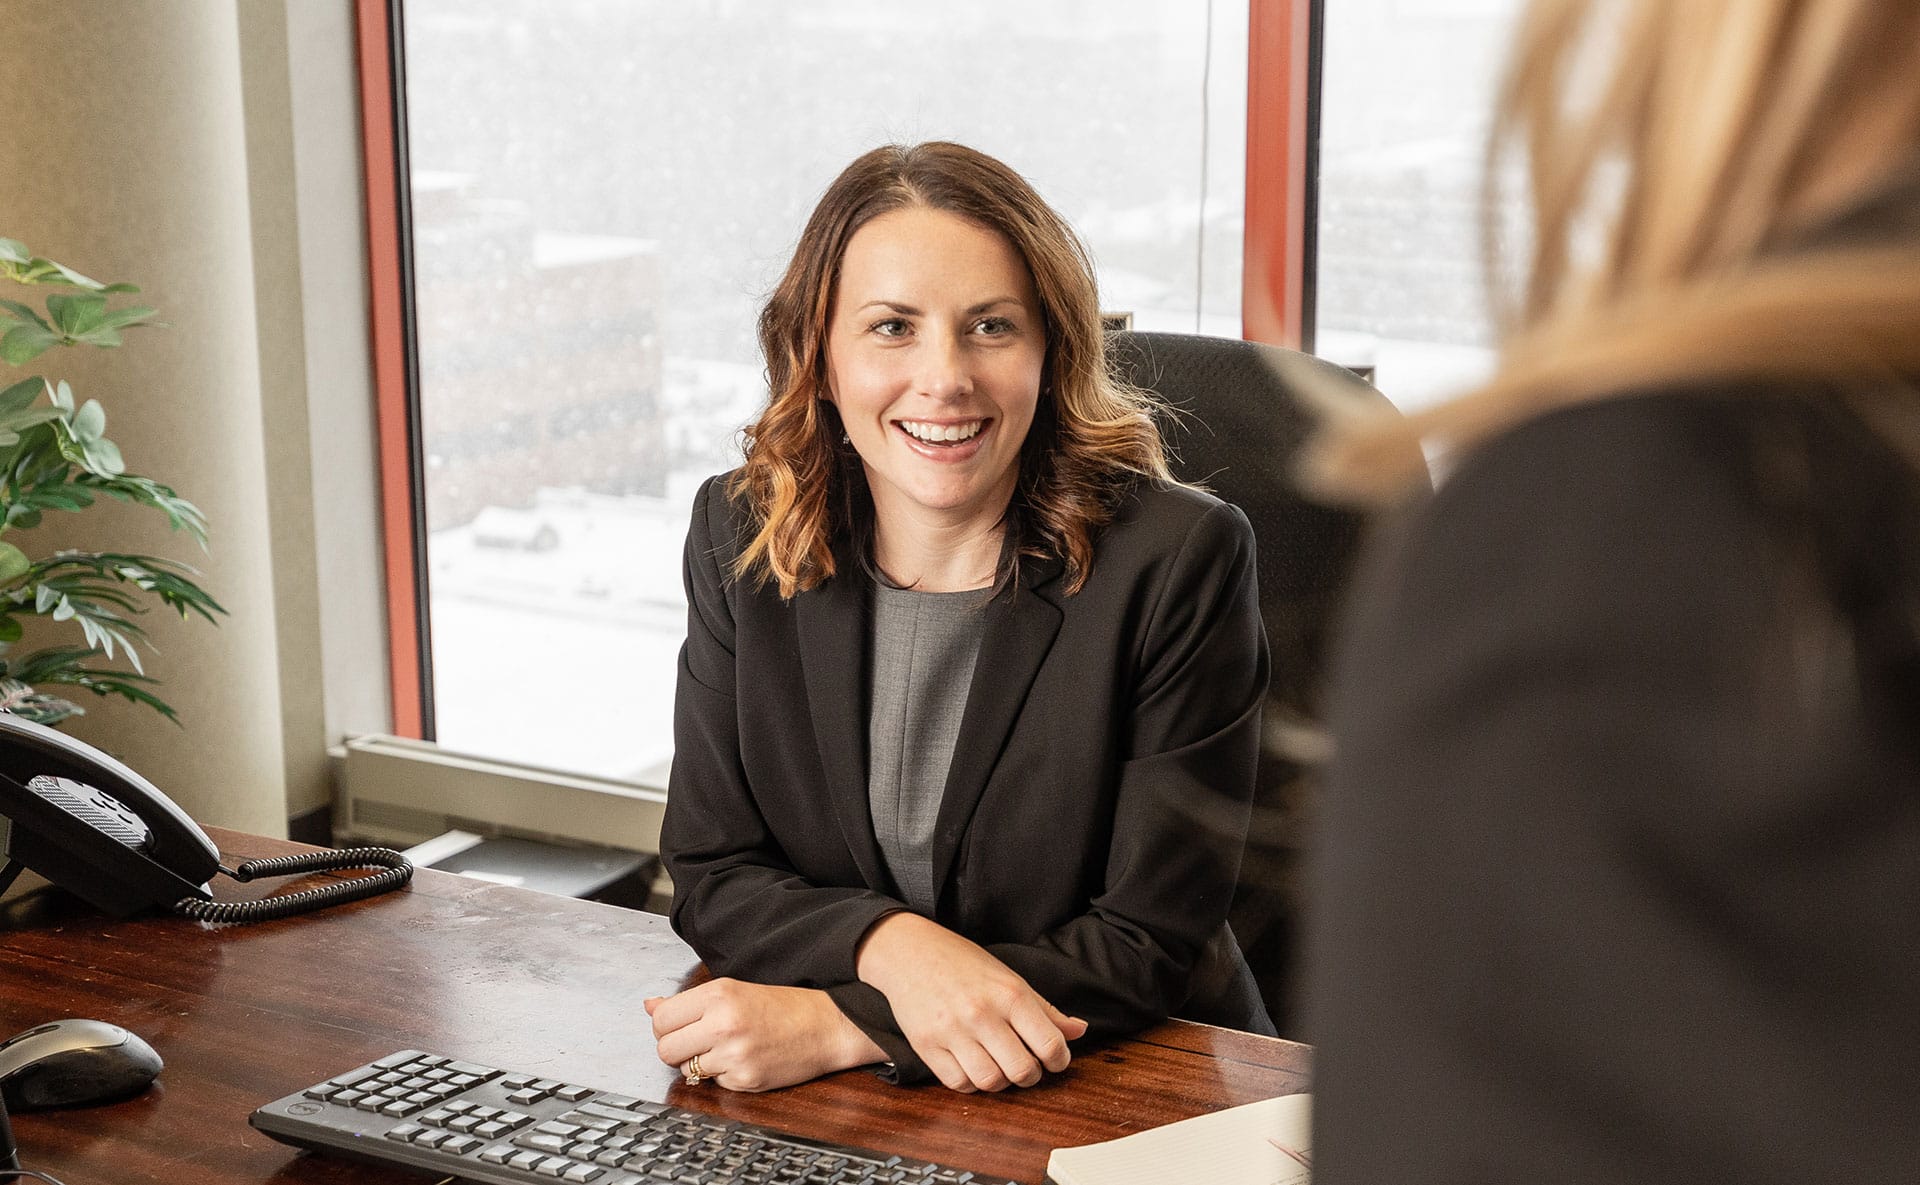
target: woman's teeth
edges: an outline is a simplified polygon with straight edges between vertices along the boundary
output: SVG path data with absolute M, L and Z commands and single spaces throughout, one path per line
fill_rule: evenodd
M 985 422 L 977 420 L 961 424 L 937 424 L 909 421 L 899 421 L 900 428 L 916 439 L 928 443 L 950 443 L 968 440 L 979 434 Z

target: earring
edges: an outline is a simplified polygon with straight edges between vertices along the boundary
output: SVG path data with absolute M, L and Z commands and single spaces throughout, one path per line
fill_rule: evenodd
M 850 434 L 844 428 L 841 437 L 841 443 L 844 445 L 851 444 Z

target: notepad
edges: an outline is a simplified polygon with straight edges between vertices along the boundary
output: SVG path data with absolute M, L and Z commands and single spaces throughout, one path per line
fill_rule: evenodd
M 1310 1095 L 1298 1094 L 1269 1099 L 1183 1120 L 1105 1142 L 1053 1150 L 1047 1164 L 1047 1181 L 1052 1185 L 1164 1185 L 1168 1182 L 1203 1181 L 1211 1185 L 1306 1185 L 1310 1180 Z

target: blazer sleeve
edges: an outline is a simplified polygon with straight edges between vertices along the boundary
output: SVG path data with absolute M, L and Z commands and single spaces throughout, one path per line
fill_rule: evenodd
M 714 974 L 804 987 L 829 988 L 855 981 L 854 953 L 861 935 L 879 918 L 905 908 L 901 902 L 865 888 L 820 886 L 796 872 L 754 797 L 742 765 L 736 704 L 735 619 L 729 598 L 734 586 L 726 571 L 737 546 L 723 478 L 711 478 L 697 496 L 683 561 L 688 601 L 688 636 L 680 656 L 674 713 L 675 750 L 661 840 L 662 855 L 675 887 L 671 918 L 676 931 L 694 947 Z
M 1261 718 L 1269 671 L 1266 641 L 1259 613 L 1252 530 L 1238 508 L 1218 502 L 1197 520 L 1166 567 L 1143 631 L 1124 757 L 1120 764 L 1105 884 L 1086 912 L 1030 943 L 992 945 L 989 949 L 1054 1005 L 1089 1022 L 1090 1037 L 1130 1033 L 1169 1016 L 1186 1001 L 1195 965 L 1222 930 L 1242 856 L 1254 789 Z

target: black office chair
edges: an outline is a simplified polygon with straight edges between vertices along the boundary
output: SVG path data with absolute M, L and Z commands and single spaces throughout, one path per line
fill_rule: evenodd
M 1307 499 L 1289 478 L 1297 450 L 1316 427 L 1315 414 L 1299 393 L 1310 384 L 1324 397 L 1387 405 L 1381 393 L 1345 369 L 1301 352 L 1233 339 L 1169 333 L 1121 331 L 1108 342 L 1121 376 L 1163 398 L 1177 413 L 1165 427 L 1177 477 L 1204 487 L 1245 511 L 1255 530 L 1260 604 L 1273 661 L 1252 824 L 1230 921 L 1257 979 L 1270 1014 L 1284 1036 L 1297 1021 L 1289 999 L 1301 913 L 1304 843 L 1311 821 L 1316 770 L 1329 752 L 1318 709 L 1330 624 L 1364 527 L 1362 514 Z

